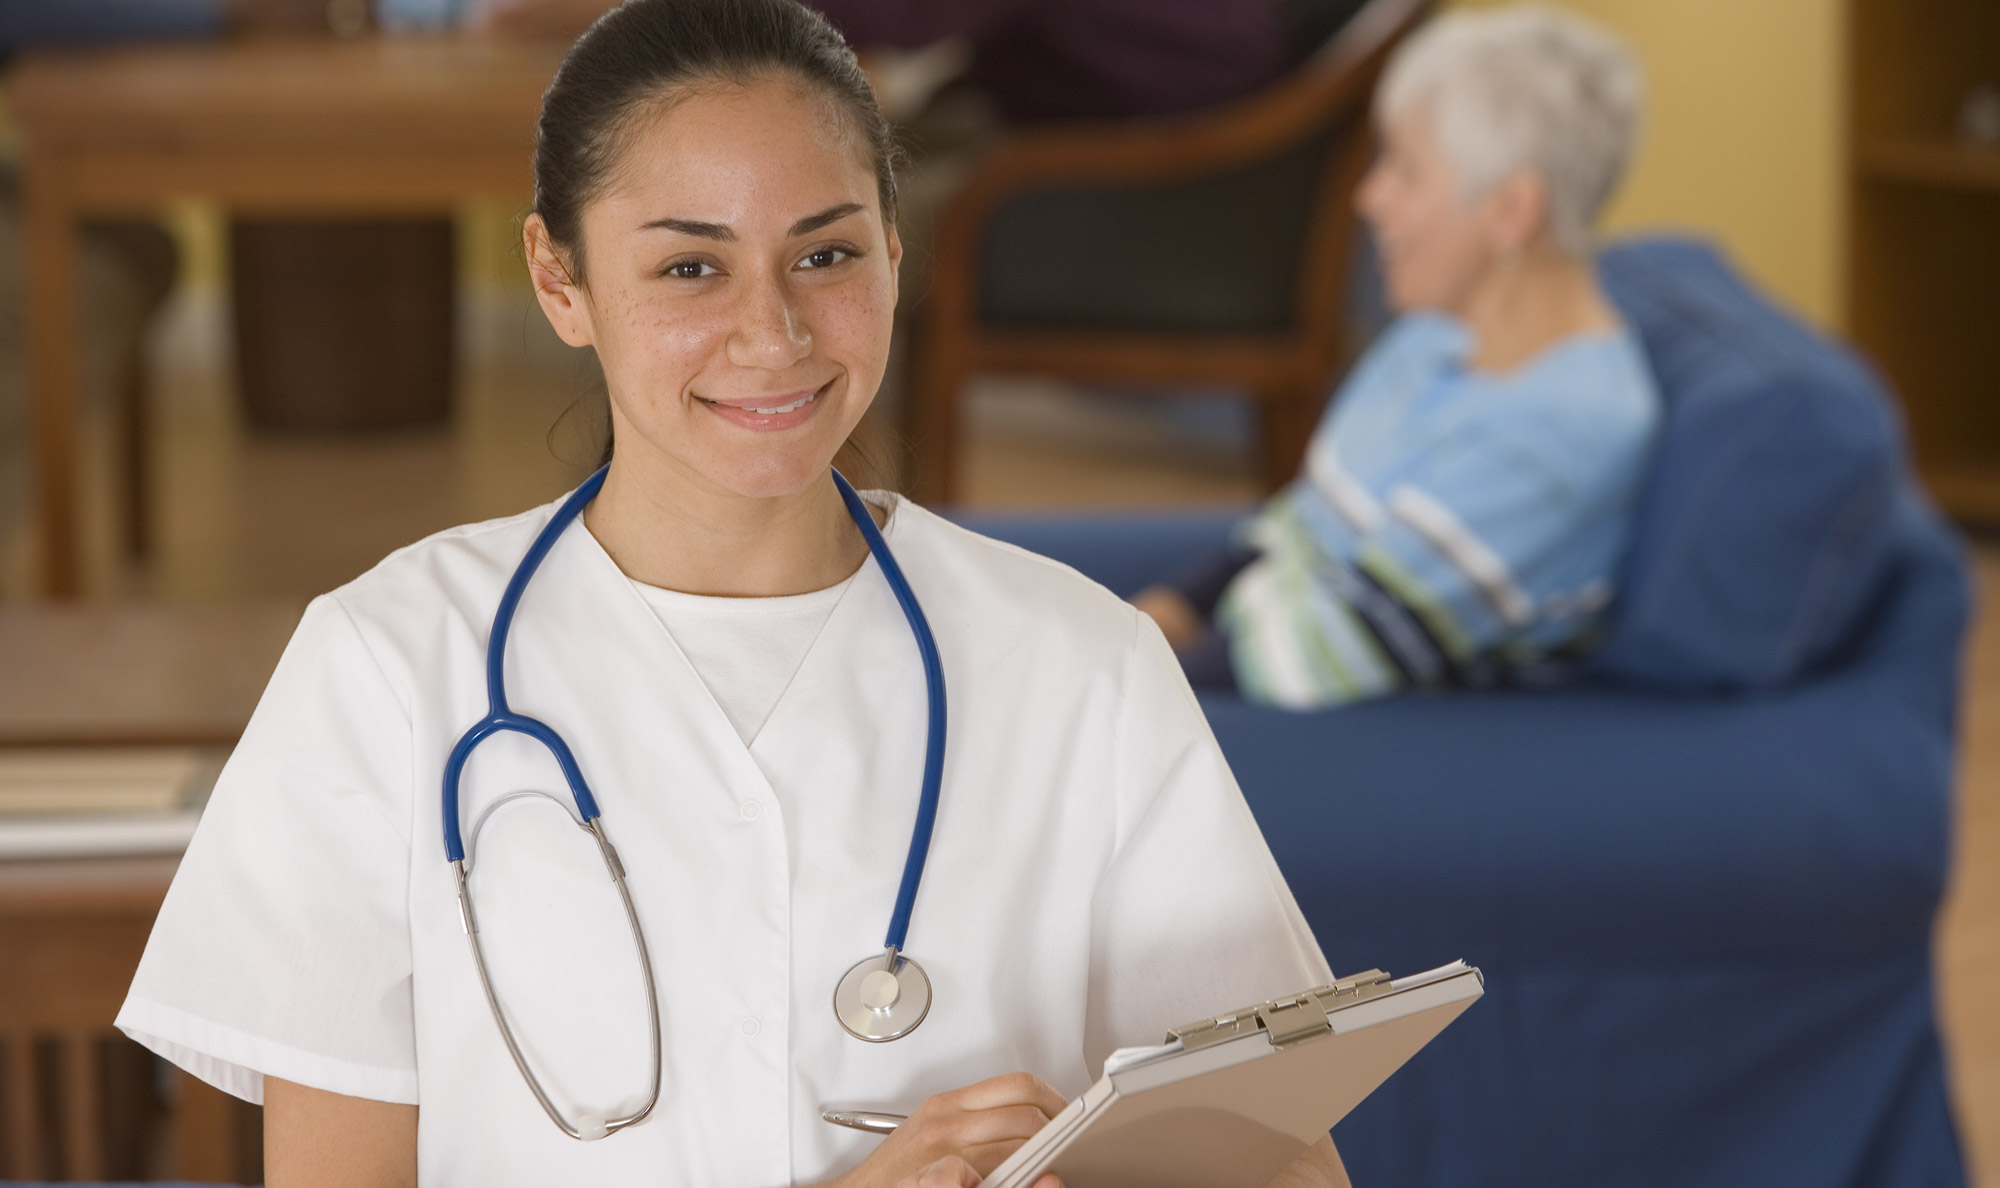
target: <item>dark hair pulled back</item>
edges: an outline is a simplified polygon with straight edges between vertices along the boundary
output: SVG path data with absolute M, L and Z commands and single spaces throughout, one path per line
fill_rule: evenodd
M 873 161 L 882 211 L 892 221 L 895 216 L 894 140 L 868 81 L 844 38 L 822 15 L 793 0 L 627 0 L 596 21 L 570 49 L 544 95 L 533 162 L 536 212 L 546 224 L 551 240 L 567 254 L 574 279 L 583 280 L 581 210 L 601 192 L 615 163 L 629 119 L 640 109 L 686 87 L 717 81 L 745 83 L 777 69 L 818 89 L 830 99 Z

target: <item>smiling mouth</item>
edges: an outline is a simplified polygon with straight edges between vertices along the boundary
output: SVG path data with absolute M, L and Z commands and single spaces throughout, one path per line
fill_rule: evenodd
M 795 412 L 812 404 L 832 385 L 825 385 L 789 402 L 766 406 L 715 400 L 697 396 L 697 400 L 713 407 L 765 416 L 777 416 Z
M 817 398 L 818 393 L 814 392 L 796 401 L 776 407 L 755 407 L 745 406 L 749 411 L 763 415 L 777 415 L 794 411 L 805 406 Z

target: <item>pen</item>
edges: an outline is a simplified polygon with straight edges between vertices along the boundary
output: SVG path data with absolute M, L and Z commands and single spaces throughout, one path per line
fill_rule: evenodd
M 822 1119 L 829 1123 L 884 1136 L 891 1133 L 907 1118 L 903 1115 L 863 1111 L 823 1111 Z

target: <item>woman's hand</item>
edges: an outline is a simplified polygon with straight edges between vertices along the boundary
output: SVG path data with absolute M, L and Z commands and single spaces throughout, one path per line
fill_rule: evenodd
M 1352 1188 L 1347 1174 L 1330 1136 L 1322 1138 L 1272 1181 L 1269 1188 Z M 961 1157 L 954 1155 L 941 1159 L 899 1182 L 895 1188 L 977 1188 L 983 1178 L 982 1173 Z M 1061 1181 L 1051 1173 L 1038 1178 L 1033 1188 L 1062 1188 Z M 842 1180 L 839 1188 L 846 1188 L 848 1181 Z M 867 1169 L 865 1162 L 856 1175 Z
M 956 1156 L 950 1156 L 935 1163 L 900 1183 L 896 1188 L 977 1188 L 983 1177 L 966 1161 Z M 1062 1188 L 1061 1181 L 1052 1172 L 1039 1178 L 1032 1188 Z
M 927 1099 L 859 1166 L 836 1182 L 833 1188 L 972 1188 L 1066 1106 L 1066 1099 L 1043 1081 L 1023 1072 L 997 1077 Z M 1037 1183 L 1036 1188 L 1060 1188 L 1052 1175 Z
M 1323 1136 L 1296 1161 L 1271 1182 L 1270 1188 L 1352 1188 L 1342 1162 L 1329 1136 Z

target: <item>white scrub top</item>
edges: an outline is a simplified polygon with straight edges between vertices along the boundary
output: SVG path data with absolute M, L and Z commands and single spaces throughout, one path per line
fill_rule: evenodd
M 505 653 L 510 705 L 555 727 L 572 746 L 624 861 L 657 976 L 665 1074 L 658 1107 L 646 1122 L 594 1144 L 569 1140 L 542 1115 L 491 1020 L 460 920 L 441 834 L 440 772 L 458 735 L 487 712 L 483 657 L 502 587 L 555 506 L 430 537 L 311 605 L 219 783 L 165 903 L 117 1025 L 207 1082 L 257 1102 L 265 1074 L 347 1095 L 418 1105 L 421 1183 L 771 1186 L 818 1181 L 851 1170 L 880 1140 L 821 1121 L 824 1107 L 909 1111 L 929 1095 L 1021 1069 L 1077 1095 L 1115 1047 L 1159 1042 L 1169 1026 L 1329 980 L 1330 975 L 1168 647 L 1148 618 L 1067 567 L 961 529 L 891 494 L 868 495 L 889 514 L 884 533 L 926 610 L 943 658 L 950 714 L 941 808 L 906 947 L 934 984 L 934 1007 L 920 1029 L 890 1044 L 858 1042 L 837 1026 L 830 995 L 844 969 L 881 948 L 914 825 L 925 741 L 925 681 L 910 629 L 872 558 L 840 600 L 753 743 L 747 747 L 643 598 L 581 524 L 568 528 L 526 590 Z M 471 823 L 497 797 L 526 788 L 568 796 L 556 766 L 529 740 L 506 734 L 481 746 L 468 767 L 462 805 L 483 942 L 508 1015 L 545 1084 L 568 1113 L 610 1114 L 643 1095 L 649 1066 L 642 986 L 626 922 L 592 843 L 545 800 L 509 801 L 474 840 Z

